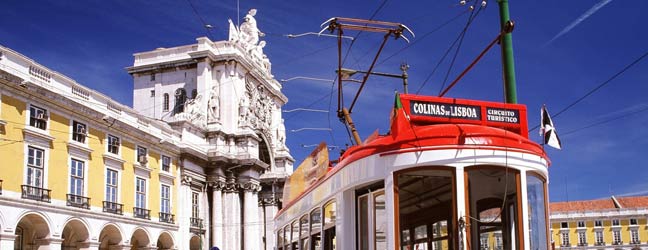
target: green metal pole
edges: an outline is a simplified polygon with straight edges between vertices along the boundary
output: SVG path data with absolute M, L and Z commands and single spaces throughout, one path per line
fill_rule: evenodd
M 513 53 L 512 40 L 512 33 L 505 33 L 502 38 L 501 46 L 502 56 L 504 85 L 504 89 L 506 98 L 506 103 L 517 103 L 517 95 L 515 75 L 514 57 Z M 498 0 L 499 8 L 501 29 L 503 30 L 507 22 L 510 21 L 508 2 L 508 0 Z

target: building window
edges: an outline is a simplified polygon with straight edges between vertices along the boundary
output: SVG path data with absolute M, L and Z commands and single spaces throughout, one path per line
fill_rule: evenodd
M 155 81 L 156 79 L 156 77 L 155 73 L 152 73 L 150 76 L 150 81 Z
M 638 231 L 639 230 L 633 229 L 635 230 L 631 230 L 631 243 L 634 244 L 639 244 L 640 242 Z
M 181 88 L 180 88 L 175 91 L 175 100 L 174 113 L 180 113 L 184 112 L 184 107 L 187 97 L 187 95 L 185 89 Z
M 107 169 L 106 178 L 106 192 L 105 196 L 106 201 L 114 203 L 117 203 L 118 199 L 118 172 L 114 170 L 111 169 Z
M 199 218 L 199 194 L 196 192 L 192 192 L 192 217 L 195 218 Z
M 107 149 L 109 153 L 115 154 L 119 154 L 120 139 L 117 137 L 112 135 L 108 135 L 108 144 Z
M 150 97 L 155 97 L 155 90 L 150 90 Z
M 620 223 L 618 219 L 614 219 L 613 221 L 612 219 L 612 226 L 620 226 Z
M 580 232 L 578 233 L 579 235 L 579 246 L 583 246 L 587 245 L 586 237 L 586 233 L 584 232 Z
M 162 156 L 162 171 L 167 172 L 171 171 L 170 170 L 171 158 L 167 156 Z
M 595 227 L 602 227 L 602 221 L 600 220 L 596 220 L 595 223 Z
M 603 236 L 603 232 L 601 231 L 596 231 L 595 234 L 596 244 L 598 245 L 602 245 L 604 242 Z
M 500 250 L 504 248 L 503 247 L 502 236 L 500 235 L 496 235 L 495 238 L 495 248 L 496 250 Z
M 630 225 L 638 225 L 637 219 L 633 218 L 631 219 L 630 220 Z
M 27 177 L 27 181 L 26 185 L 33 187 L 43 188 L 44 159 L 44 152 L 43 150 L 31 147 L 28 147 Z
M 168 93 L 164 93 L 163 98 L 163 111 L 169 111 L 169 95 Z
M 614 245 L 618 245 L 622 243 L 621 238 L 621 233 L 622 232 L 614 230 L 616 231 L 613 231 L 613 243 Z
M 170 200 L 170 187 L 166 185 L 161 185 L 161 212 L 164 213 L 170 214 L 171 209 L 170 206 L 171 205 Z
M 135 207 L 145 209 L 146 207 L 146 180 L 142 178 L 136 178 L 136 194 Z
M 31 105 L 30 108 L 30 115 L 29 124 L 30 126 L 35 127 L 39 129 L 46 130 L 47 126 L 48 115 L 47 114 L 47 110 Z
M 585 226 L 585 222 L 583 221 L 578 221 L 577 223 L 577 227 L 580 228 L 584 228 Z
M 78 196 L 83 196 L 84 184 L 84 162 L 76 159 L 72 159 L 71 161 L 70 184 L 70 194 Z
M 73 128 L 72 138 L 73 140 L 81 143 L 85 143 L 87 135 L 87 126 L 84 124 L 77 121 L 73 121 L 73 123 L 72 130 Z
M 561 222 L 561 228 L 566 229 L 564 228 L 568 228 L 568 222 Z
M 564 246 L 568 246 L 570 245 L 569 240 L 569 234 L 568 232 L 565 232 L 561 233 L 562 244 L 560 245 Z
M 488 250 L 489 249 L 488 238 L 489 237 L 480 237 L 480 249 L 484 250 Z
M 145 165 L 147 162 L 147 149 L 141 146 L 137 146 L 137 163 L 138 161 L 141 165 Z

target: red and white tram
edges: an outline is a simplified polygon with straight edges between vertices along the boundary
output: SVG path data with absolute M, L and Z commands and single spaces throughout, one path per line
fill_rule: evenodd
M 522 105 L 411 95 L 396 96 L 396 107 L 389 134 L 378 136 L 364 144 L 348 148 L 336 164 L 310 185 L 305 187 L 290 201 L 284 200 L 284 206 L 275 218 L 275 237 L 277 249 L 357 249 L 361 250 L 397 249 L 434 250 L 441 249 L 532 249 L 549 249 L 547 203 L 548 159 L 541 146 L 529 140 L 526 107 Z

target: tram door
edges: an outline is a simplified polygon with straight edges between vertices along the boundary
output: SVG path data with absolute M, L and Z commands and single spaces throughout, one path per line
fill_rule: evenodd
M 396 184 L 395 195 L 398 206 L 398 222 L 400 233 L 400 249 L 405 250 L 453 250 L 455 245 L 454 213 L 455 209 L 455 197 L 453 172 L 449 170 L 407 170 L 396 173 Z

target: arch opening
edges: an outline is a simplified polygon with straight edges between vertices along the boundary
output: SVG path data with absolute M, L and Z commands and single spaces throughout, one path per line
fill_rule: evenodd
M 14 245 L 20 249 L 24 249 L 28 248 L 37 249 L 43 245 L 48 245 L 43 240 L 49 237 L 50 231 L 49 226 L 45 219 L 41 215 L 35 214 L 30 214 L 23 217 L 19 222 L 16 227 L 15 233 L 17 237 L 15 240 Z
M 172 237 L 168 234 L 170 233 L 163 232 L 158 238 L 156 245 L 158 250 L 174 249 L 173 248 L 174 245 Z
M 102 250 L 107 250 L 111 249 L 112 246 L 118 246 L 122 241 L 122 237 L 120 231 L 116 226 L 112 225 L 108 225 L 102 229 L 99 239 L 100 243 L 99 249 Z
M 194 235 L 190 240 L 190 250 L 199 250 L 201 249 L 201 245 L 200 238 L 198 235 Z
M 131 243 L 131 249 L 134 250 L 147 247 L 150 243 L 149 237 L 148 236 L 146 232 L 142 229 L 137 229 L 133 234 L 130 241 Z
M 72 220 L 65 224 L 62 234 L 63 241 L 61 245 L 62 249 L 67 249 L 74 250 L 87 247 L 87 242 L 89 237 L 89 233 L 87 228 L 81 221 L 77 220 Z

